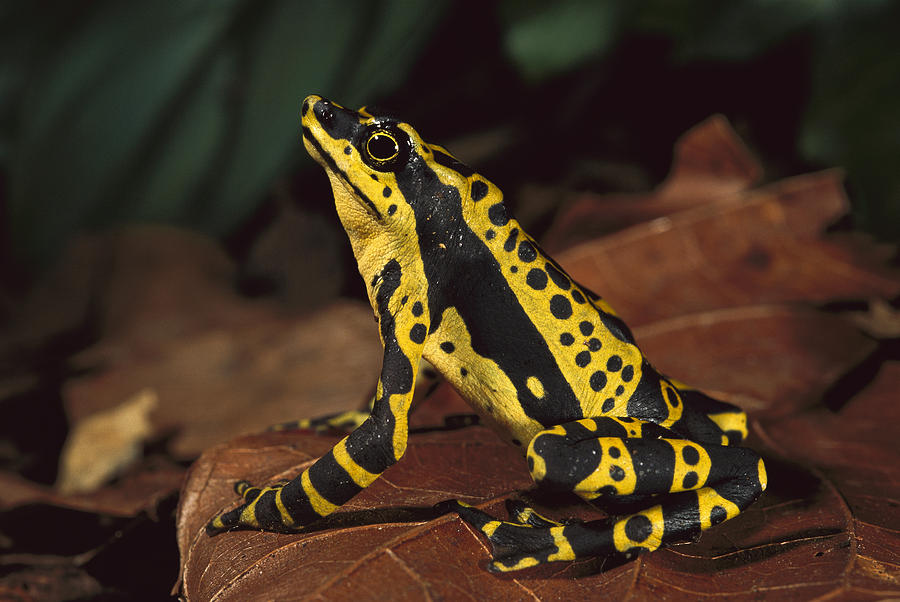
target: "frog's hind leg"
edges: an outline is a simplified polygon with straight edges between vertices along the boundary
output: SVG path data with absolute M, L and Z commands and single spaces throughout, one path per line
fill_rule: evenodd
M 270 426 L 267 430 L 272 431 L 297 430 L 311 430 L 317 433 L 327 433 L 333 431 L 348 433 L 353 431 L 366 421 L 370 415 L 372 402 L 370 401 L 366 409 L 348 411 L 311 418 L 294 420 Z
M 725 445 L 737 445 L 747 438 L 748 434 L 747 416 L 741 408 L 714 398 L 691 386 L 671 378 L 666 379 L 679 391 L 683 405 L 691 410 L 683 415 L 680 423 L 673 424 L 671 428 L 685 435 L 692 439 Z
M 515 508 L 509 521 L 500 521 L 477 509 L 460 504 L 444 509 L 453 510 L 488 537 L 494 548 L 494 558 L 490 568 L 496 571 L 517 570 L 545 562 L 609 555 L 629 557 L 643 551 L 652 551 L 665 544 L 690 540 L 708 528 L 736 516 L 754 501 L 766 487 L 764 463 L 754 451 L 745 448 L 698 443 L 682 438 L 654 424 L 634 419 L 605 417 L 568 423 L 540 432 L 531 442 L 528 449 L 529 468 L 536 482 L 551 489 L 573 491 L 589 501 L 625 503 L 652 497 L 657 503 L 640 511 L 602 521 L 559 523 L 539 516 L 534 520 L 528 508 Z

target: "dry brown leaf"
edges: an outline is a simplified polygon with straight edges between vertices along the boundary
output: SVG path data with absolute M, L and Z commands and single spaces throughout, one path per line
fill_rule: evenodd
M 839 524 L 846 536 L 846 560 L 833 571 L 840 583 L 837 593 L 844 596 L 865 595 L 888 597 L 900 595 L 900 426 L 898 420 L 897 390 L 900 385 L 900 362 L 885 363 L 872 383 L 837 412 L 821 408 L 785 420 L 766 422 L 760 431 L 768 447 L 785 459 L 804 466 L 833 500 L 832 505 L 842 513 Z M 806 502 L 821 508 L 820 500 L 813 499 Z
M 205 329 L 211 324 L 220 327 L 248 321 L 260 306 L 241 301 L 233 292 L 235 265 L 211 238 L 174 227 L 143 225 L 122 227 L 101 234 L 80 236 L 71 243 L 56 265 L 23 303 L 7 334 L 19 348 L 37 345 L 54 336 L 91 325 L 102 342 L 105 359 L 117 350 L 142 350 L 175 337 Z M 4 350 L 13 346 L 4 340 Z M 97 349 L 90 357 L 102 356 Z
M 857 326 L 873 337 L 881 339 L 900 338 L 900 312 L 890 304 L 881 299 L 874 299 L 869 304 L 868 312 L 852 312 L 849 317 Z
M 101 583 L 85 571 L 75 567 L 67 559 L 47 558 L 42 562 L 0 578 L 0 599 L 8 601 L 25 602 L 102 599 L 105 592 Z
M 252 278 L 266 280 L 277 285 L 276 290 L 278 299 L 286 306 L 308 309 L 319 307 L 337 297 L 343 283 L 342 274 L 344 267 L 342 253 L 346 244 L 346 236 L 333 222 L 320 215 L 301 211 L 285 189 L 280 185 L 275 192 L 278 202 L 278 216 L 256 240 L 242 266 L 242 271 Z M 315 257 L 315 261 L 298 261 L 297 258 Z
M 237 503 L 232 488 L 236 474 L 258 483 L 293 477 L 329 449 L 337 439 L 306 434 L 278 433 L 242 439 L 208 453 L 193 467 L 183 492 L 178 536 L 184 564 L 184 593 L 191 599 L 243 599 L 262 596 L 290 599 L 360 597 L 364 592 L 406 600 L 436 597 L 566 598 L 602 591 L 611 597 L 667 595 L 688 598 L 717 591 L 719 597 L 777 596 L 787 582 L 794 597 L 868 591 L 891 592 L 889 576 L 872 584 L 840 579 L 842 573 L 852 574 L 859 560 L 845 544 L 853 522 L 842 507 L 841 491 L 822 479 L 815 467 L 789 465 L 790 456 L 768 455 L 770 486 L 762 500 L 739 517 L 705 534 L 699 543 L 670 548 L 602 573 L 602 560 L 547 567 L 500 578 L 484 571 L 489 547 L 461 522 L 451 516 L 413 523 L 408 507 L 423 509 L 454 496 L 503 516 L 503 501 L 534 488 L 520 454 L 482 428 L 412 435 L 408 456 L 315 531 L 294 535 L 240 531 L 209 538 L 202 529 L 212 515 Z M 730 384 L 746 399 L 760 399 L 755 415 L 769 420 L 802 409 L 872 348 L 872 343 L 839 318 L 799 307 L 766 306 L 711 312 L 646 327 L 637 332 L 662 365 L 690 365 L 692 354 L 698 355 L 697 375 L 715 379 L 727 391 Z M 536 507 L 553 517 L 595 518 L 603 515 L 567 499 Z M 884 546 L 882 533 L 870 539 L 860 534 L 863 545 Z M 880 556 L 869 572 L 891 567 Z M 709 362 L 721 359 L 725 366 L 703 365 L 703 349 Z M 319 585 L 298 592 L 298 583 Z

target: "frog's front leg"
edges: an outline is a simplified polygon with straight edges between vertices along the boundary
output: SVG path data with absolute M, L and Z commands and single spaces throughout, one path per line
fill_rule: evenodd
M 392 260 L 382 269 L 374 294 L 384 352 L 382 368 L 371 413 L 359 427 L 339 442 L 326 454 L 293 480 L 264 487 L 254 487 L 240 481 L 235 488 L 244 498 L 244 503 L 236 509 L 220 514 L 207 525 L 207 532 L 211 534 L 238 527 L 282 531 L 295 531 L 333 512 L 370 484 L 405 454 L 408 436 L 408 419 L 418 364 L 427 332 L 427 317 L 421 302 L 408 302 L 412 295 L 402 294 L 400 264 Z
M 494 559 L 489 568 L 495 571 L 517 570 L 541 563 L 597 556 L 632 556 L 640 552 L 655 550 L 664 544 L 688 541 L 710 527 L 736 516 L 754 501 L 766 487 L 765 467 L 760 457 L 751 449 L 694 442 L 652 423 L 630 418 L 604 418 L 582 420 L 557 426 L 537 434 L 529 444 L 527 455 L 529 468 L 535 481 L 548 489 L 572 491 L 587 500 L 620 505 L 652 499 L 658 503 L 643 510 L 603 521 L 558 523 L 541 517 L 528 508 L 513 506 L 510 521 L 500 521 L 479 510 L 457 502 L 445 503 L 442 509 L 456 512 L 488 537 L 494 548 Z
M 317 417 L 294 420 L 273 425 L 266 430 L 272 431 L 299 430 L 311 430 L 317 433 L 342 432 L 347 434 L 362 425 L 372 412 L 377 398 L 372 396 L 364 408 L 340 412 Z M 412 412 L 425 399 L 429 397 L 441 382 L 441 376 L 427 360 L 420 358 L 416 380 Z M 477 423 L 477 415 L 465 415 L 468 423 Z M 455 417 L 453 423 L 461 421 Z

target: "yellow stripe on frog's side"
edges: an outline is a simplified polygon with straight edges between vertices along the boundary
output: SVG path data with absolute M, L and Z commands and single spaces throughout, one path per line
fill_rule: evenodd
M 501 190 L 481 175 L 477 174 L 467 179 L 470 187 L 476 181 L 486 186 L 486 195 L 478 202 L 462 202 L 463 219 L 500 263 L 502 274 L 524 310 L 531 318 L 582 408 L 582 416 L 618 413 L 623 414 L 627 401 L 637 387 L 641 374 L 642 357 L 638 348 L 614 337 L 604 325 L 586 293 L 578 289 L 582 303 L 575 301 L 573 292 L 578 286 L 564 275 L 557 276 L 569 285 L 561 289 L 548 274 L 557 269 L 555 264 L 541 252 L 536 242 L 526 234 L 517 221 L 511 217 L 502 227 L 492 222 L 489 214 L 490 208 L 504 199 Z M 457 185 L 458 173 L 435 166 L 435 171 L 441 181 L 450 186 Z M 551 310 L 554 297 L 562 297 L 569 308 L 567 317 L 557 317 Z M 633 377 L 627 382 L 622 379 L 622 370 L 630 365 Z M 581 328 L 582 321 L 591 323 L 591 332 L 585 335 Z M 603 405 L 610 397 L 616 401 L 612 409 Z M 519 248 L 524 242 L 529 253 L 522 253 Z M 611 309 L 602 299 L 599 303 L 604 310 Z M 575 340 L 567 345 L 562 342 L 568 336 Z M 470 191 L 463 190 L 463 198 L 470 197 Z M 514 246 L 506 246 L 513 236 L 515 240 Z M 595 386 L 602 377 L 602 387 Z M 609 370 L 618 363 L 618 370 Z
M 410 338 L 410 328 L 415 324 L 431 325 L 427 297 L 428 291 L 421 288 L 421 275 L 424 271 L 418 239 L 414 236 L 406 239 L 402 248 L 398 248 L 386 229 L 381 232 L 369 215 L 361 215 L 362 206 L 353 191 L 338 177 L 332 176 L 336 208 L 347 233 L 372 306 L 376 307 L 376 297 L 380 283 L 378 276 L 384 264 L 385 249 L 394 249 L 392 256 L 403 266 L 400 284 L 389 300 L 388 307 L 396 322 L 395 335 L 402 352 L 417 367 L 421 354 L 422 344 Z M 350 175 L 353 185 L 364 192 L 375 204 L 385 220 L 410 223 L 408 227 L 414 230 L 416 217 L 413 210 L 401 192 L 395 174 L 387 172 L 358 173 L 358 169 Z M 408 412 L 413 399 L 411 394 L 391 395 L 388 403 L 395 420 L 393 445 L 395 458 L 399 459 L 405 452 L 408 440 Z M 358 151 L 351 145 L 341 146 L 344 141 L 326 148 L 327 152 L 338 152 L 351 158 Z M 417 300 L 420 304 L 422 312 L 415 316 L 410 311 Z M 381 397 L 383 389 L 380 380 L 377 386 L 377 397 Z
M 599 299 L 593 300 L 594 305 L 599 309 L 604 312 L 613 316 L 618 317 L 618 314 L 608 302 L 601 298 Z
M 275 497 L 275 504 L 281 518 L 282 524 L 288 528 L 295 526 L 295 521 L 286 508 L 282 496 L 282 490 L 277 490 Z
M 554 544 L 558 550 L 548 556 L 547 561 L 565 561 L 574 560 L 576 556 L 568 539 L 564 534 L 565 526 L 550 527 L 550 533 L 553 539 Z
M 658 424 L 667 429 L 680 419 L 683 413 L 684 403 L 678 389 L 672 385 L 665 379 L 660 379 L 660 384 L 662 396 L 668 410 L 668 416 Z
M 332 513 L 339 507 L 326 499 L 316 490 L 311 481 L 308 470 L 302 473 L 301 478 L 301 485 L 304 492 L 307 496 L 314 511 L 321 516 L 326 516 Z
M 700 523 L 702 530 L 706 530 L 714 524 L 718 524 L 734 517 L 740 513 L 739 507 L 729 500 L 723 497 L 711 487 L 704 487 L 697 491 L 700 519 Z M 716 521 L 712 511 L 718 508 L 725 512 L 725 516 Z
M 515 439 L 524 447 L 543 427 L 540 423 L 526 415 L 521 405 L 517 402 L 515 385 L 495 361 L 480 355 L 473 350 L 469 331 L 455 307 L 449 307 L 444 312 L 438 328 L 429 336 L 423 352 L 424 356 L 485 419 L 486 424 L 491 427 L 506 440 Z M 450 343 L 454 348 L 449 352 L 441 348 L 441 343 Z
M 536 557 L 525 557 L 513 564 L 508 566 L 500 562 L 493 562 L 492 567 L 495 571 L 502 572 L 509 572 L 521 570 L 538 565 L 540 562 Z

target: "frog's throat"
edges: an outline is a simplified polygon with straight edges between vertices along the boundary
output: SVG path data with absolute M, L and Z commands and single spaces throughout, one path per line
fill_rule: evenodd
M 347 173 L 341 168 L 337 164 L 328 152 L 321 145 L 308 127 L 303 127 L 304 145 L 311 156 L 325 168 L 331 179 L 336 201 L 337 202 L 338 187 L 336 187 L 334 178 L 337 177 L 349 194 L 363 204 L 373 217 L 379 221 L 383 219 L 381 214 L 374 203 L 369 198 L 351 179 Z M 342 194 L 345 198 L 347 195 Z

